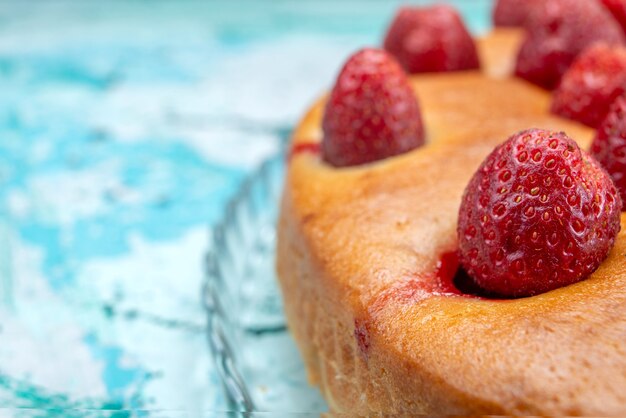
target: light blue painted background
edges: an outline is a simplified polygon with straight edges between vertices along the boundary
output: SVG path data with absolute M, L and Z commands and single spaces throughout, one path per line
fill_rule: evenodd
M 344 57 L 361 46 L 378 44 L 398 2 L 250 1 L 110 2 L 55 1 L 47 2 L 0 2 L 0 408 L 140 409 L 221 411 L 225 406 L 204 339 L 204 314 L 200 306 L 201 262 L 210 242 L 208 226 L 219 220 L 224 204 L 247 173 L 264 158 L 276 152 L 282 138 L 313 98 L 329 86 Z M 487 26 L 487 1 L 458 1 L 475 32 Z

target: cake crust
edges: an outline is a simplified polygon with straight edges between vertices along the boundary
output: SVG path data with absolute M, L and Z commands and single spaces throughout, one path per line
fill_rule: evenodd
M 472 174 L 494 147 L 516 132 L 530 127 L 564 131 L 586 149 L 595 132 L 581 124 L 549 115 L 550 94 L 519 79 L 502 77 L 514 57 L 510 49 L 519 39 L 519 32 L 496 32 L 479 42 L 484 71 L 413 76 L 411 82 L 422 109 L 428 144 L 403 155 L 357 167 L 337 169 L 323 163 L 318 153 L 298 152 L 290 157 L 278 230 L 277 266 L 288 322 L 304 358 L 311 382 L 319 385 L 332 411 L 366 414 L 371 412 L 457 414 L 625 415 L 626 409 L 626 300 L 626 218 L 622 217 L 622 228 L 614 248 L 598 270 L 582 282 L 530 298 L 503 301 L 487 300 L 434 292 L 432 286 L 442 255 L 456 250 L 456 221 L 462 193 Z M 293 146 L 321 142 L 321 125 L 324 97 L 312 107 L 293 134 Z

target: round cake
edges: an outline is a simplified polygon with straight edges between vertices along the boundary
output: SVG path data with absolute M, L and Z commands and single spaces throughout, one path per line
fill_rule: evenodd
M 289 327 L 302 353 L 311 383 L 319 386 L 332 411 L 366 415 L 372 413 L 566 415 L 626 415 L 626 252 L 625 217 L 613 248 L 597 270 L 581 282 L 526 298 L 497 299 L 464 294 L 451 283 L 460 263 L 457 258 L 457 219 L 463 193 L 474 172 L 495 147 L 515 132 L 533 127 L 565 132 L 583 148 L 588 149 L 596 130 L 550 113 L 551 93 L 511 75 L 522 36 L 519 29 L 498 29 L 476 42 L 483 70 L 411 75 L 410 84 L 419 99 L 426 136 L 425 145 L 405 153 L 368 164 L 336 168 L 321 159 L 322 121 L 326 97 L 313 106 L 294 130 L 278 229 L 277 266 Z

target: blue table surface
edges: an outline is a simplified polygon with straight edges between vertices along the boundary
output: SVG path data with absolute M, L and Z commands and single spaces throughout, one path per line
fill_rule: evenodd
M 210 247 L 210 226 L 219 220 L 226 201 L 234 194 L 243 178 L 263 159 L 277 151 L 284 136 L 312 100 L 330 84 L 346 55 L 364 45 L 378 45 L 398 2 L 250 1 L 112 2 L 0 2 L 0 409 L 0 413 L 19 410 L 25 415 L 40 408 L 66 410 L 60 416 L 84 416 L 85 410 L 127 410 L 126 415 L 138 415 L 140 410 L 172 411 L 161 416 L 199 416 L 199 411 L 223 411 L 226 407 L 205 339 L 205 316 L 200 301 L 203 255 Z M 474 32 L 488 26 L 488 1 L 457 1 Z

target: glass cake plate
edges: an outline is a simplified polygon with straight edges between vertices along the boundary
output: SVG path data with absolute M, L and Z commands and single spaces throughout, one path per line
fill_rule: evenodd
M 285 156 L 281 154 L 266 161 L 243 185 L 239 192 L 227 207 L 225 218 L 214 230 L 213 250 L 206 257 L 206 278 L 203 298 L 208 314 L 208 339 L 231 409 L 244 412 L 257 411 L 284 413 L 313 413 L 318 417 L 320 412 L 328 411 L 318 389 L 308 384 L 303 362 L 287 329 L 275 272 L 275 255 L 276 225 L 279 201 L 282 188 Z

